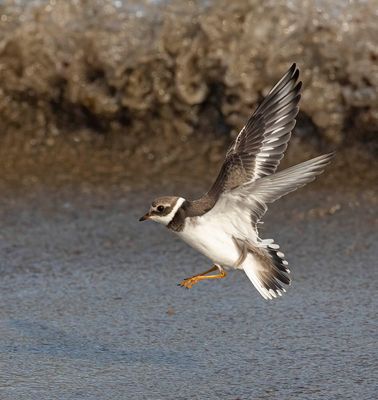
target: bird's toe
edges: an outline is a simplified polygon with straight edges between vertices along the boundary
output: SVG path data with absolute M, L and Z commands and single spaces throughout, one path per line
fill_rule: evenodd
M 178 284 L 179 286 L 184 287 L 188 289 L 192 288 L 192 286 L 199 282 L 197 277 L 190 277 L 192 278 L 187 278 L 182 281 Z

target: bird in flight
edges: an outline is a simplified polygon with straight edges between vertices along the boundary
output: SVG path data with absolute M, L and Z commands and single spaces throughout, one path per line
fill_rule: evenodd
M 218 176 L 209 191 L 199 199 L 190 201 L 182 197 L 173 196 L 159 197 L 153 201 L 148 212 L 139 221 L 151 220 L 163 224 L 190 245 L 212 261 L 213 267 L 202 273 L 183 280 L 179 285 L 188 288 L 203 280 L 225 278 L 228 270 L 242 269 L 265 300 L 275 298 L 285 292 L 285 286 L 290 284 L 290 272 L 288 264 L 283 253 L 273 239 L 260 239 L 258 232 L 258 224 L 267 210 L 267 205 L 312 181 L 320 174 L 329 163 L 334 153 L 325 154 L 278 172 L 276 170 L 283 156 L 295 125 L 302 83 L 298 82 L 299 70 L 294 63 L 287 72 L 271 90 L 249 119 L 232 144 L 228 151 Z

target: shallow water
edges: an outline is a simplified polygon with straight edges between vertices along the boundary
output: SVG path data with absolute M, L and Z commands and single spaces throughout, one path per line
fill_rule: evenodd
M 63 136 L 67 141 L 84 142 L 106 136 L 117 137 L 129 151 L 129 156 L 135 154 L 178 160 L 179 156 L 172 151 L 199 131 L 204 136 L 236 134 L 256 105 L 293 62 L 298 63 L 304 85 L 297 134 L 315 143 L 320 140 L 330 141 L 334 144 L 364 142 L 367 150 L 377 149 L 376 133 L 378 124 L 377 95 L 378 76 L 376 62 L 378 55 L 376 14 L 378 5 L 373 1 L 357 0 L 352 2 L 319 0 L 305 2 L 298 0 L 265 1 L 221 0 L 170 1 L 130 0 L 42 0 L 32 1 L 9 0 L 0 2 L 0 133 L 25 143 L 25 147 L 59 146 L 59 138 Z
M 75 190 L 55 192 L 42 190 L 20 196 L 2 197 L 0 208 L 0 297 L 0 354 L 1 360 L 0 399 L 189 399 L 341 399 L 352 398 L 373 399 L 376 387 L 377 332 L 376 328 L 377 230 L 376 202 L 371 193 L 352 194 L 308 191 L 289 196 L 273 207 L 262 229 L 262 236 L 275 238 L 287 255 L 293 275 L 293 284 L 282 298 L 272 302 L 264 301 L 241 272 L 231 274 L 223 281 L 200 284 L 188 291 L 176 286 L 178 280 L 209 267 L 208 261 L 159 226 L 152 224 L 140 224 L 137 220 L 155 193 L 145 192 L 123 194 L 118 192 L 86 193 Z

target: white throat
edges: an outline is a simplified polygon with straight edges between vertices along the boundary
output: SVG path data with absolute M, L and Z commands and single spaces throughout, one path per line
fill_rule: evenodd
M 178 210 L 185 201 L 185 199 L 181 197 L 179 197 L 175 205 L 170 213 L 164 216 L 154 216 L 150 218 L 157 222 L 158 222 L 165 225 L 166 226 L 171 222 L 175 215 Z

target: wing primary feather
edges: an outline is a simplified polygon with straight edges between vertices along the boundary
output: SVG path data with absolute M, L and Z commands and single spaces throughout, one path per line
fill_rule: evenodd
M 299 110 L 298 106 L 300 99 L 301 82 L 298 82 L 299 70 L 294 63 L 268 94 L 245 124 L 229 149 L 218 176 L 209 191 L 201 198 L 190 203 L 187 210 L 190 216 L 200 215 L 215 206 L 221 194 L 227 192 L 268 175 L 274 174 L 283 156 L 295 125 L 295 119 Z
M 289 70 L 277 84 L 273 88 L 259 106 L 240 132 L 227 154 L 225 164 L 231 158 L 233 154 L 239 154 L 243 162 L 244 170 L 242 174 L 238 173 L 233 174 L 232 168 L 228 170 L 228 174 L 225 176 L 223 171 L 222 181 L 233 181 L 232 185 L 223 185 L 224 190 L 243 184 L 246 180 L 256 179 L 269 174 L 274 173 L 286 149 L 282 144 L 289 141 L 290 137 L 287 133 L 291 132 L 295 125 L 295 118 L 299 110 L 298 105 L 300 97 L 301 82 L 297 82 L 299 75 L 299 71 L 294 63 Z M 260 153 L 264 153 L 268 152 L 267 148 L 271 149 L 275 159 L 273 163 L 270 159 L 268 165 L 264 165 L 264 160 L 258 157 Z M 282 155 L 277 153 L 276 148 L 279 147 L 282 149 Z M 240 164 L 235 167 L 240 168 Z

